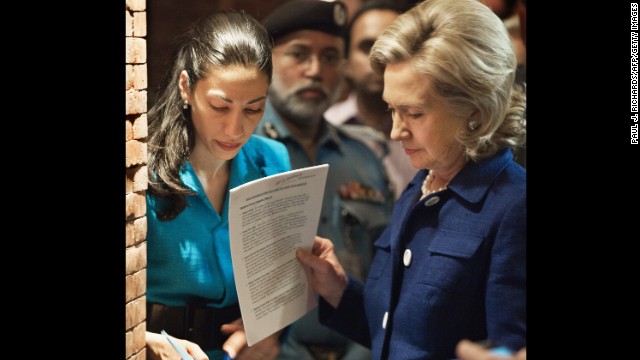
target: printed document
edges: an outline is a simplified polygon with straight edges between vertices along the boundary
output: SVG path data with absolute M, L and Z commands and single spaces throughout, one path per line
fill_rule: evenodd
M 296 249 L 301 248 L 310 252 L 318 227 L 329 164 L 324 164 L 290 171 L 255 180 L 230 190 L 229 217 L 230 244 L 234 274 L 241 312 L 248 344 L 250 346 L 287 326 L 301 317 L 317 305 L 315 294 L 308 284 L 303 268 L 295 256 Z

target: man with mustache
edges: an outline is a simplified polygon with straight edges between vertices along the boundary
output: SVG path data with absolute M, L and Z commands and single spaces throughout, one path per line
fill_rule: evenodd
M 341 1 L 294 0 L 284 3 L 261 21 L 273 38 L 273 76 L 263 117 L 255 133 L 283 142 L 287 147 L 293 169 L 329 163 L 329 171 L 323 200 L 321 216 L 317 234 L 334 240 L 338 257 L 361 279 L 365 278 L 370 265 L 373 243 L 389 220 L 393 196 L 381 159 L 361 139 L 362 135 L 332 125 L 322 115 L 339 97 L 344 80 L 341 73 L 345 55 L 344 34 L 347 18 L 345 6 Z M 318 359 L 371 359 L 370 350 L 319 324 L 317 311 L 313 310 L 293 324 L 287 331 L 279 359 L 313 360 Z

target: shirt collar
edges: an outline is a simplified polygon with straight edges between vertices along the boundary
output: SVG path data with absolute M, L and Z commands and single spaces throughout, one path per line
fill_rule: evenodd
M 471 203 L 478 203 L 484 198 L 492 184 L 501 172 L 513 161 L 513 157 L 509 149 L 503 149 L 498 151 L 495 155 L 487 159 L 484 159 L 478 162 L 469 161 L 458 174 L 457 173 L 446 187 L 465 200 Z M 427 174 L 427 170 L 423 169 L 416 173 L 415 177 L 410 182 L 408 186 L 418 188 L 414 191 L 420 191 L 423 182 Z
M 235 157 L 231 160 L 231 173 L 229 183 L 229 188 L 231 189 L 253 179 L 273 174 L 277 171 L 263 161 L 263 156 L 261 155 L 251 139 L 243 146 Z M 202 195 L 204 194 L 201 184 L 190 162 L 187 159 L 183 164 L 180 170 L 180 178 L 186 187 Z M 258 135 L 252 135 L 253 138 Z
M 200 192 L 201 188 L 200 182 L 192 166 L 188 160 L 186 160 L 181 167 L 179 172 L 180 178 L 185 186 L 195 192 Z

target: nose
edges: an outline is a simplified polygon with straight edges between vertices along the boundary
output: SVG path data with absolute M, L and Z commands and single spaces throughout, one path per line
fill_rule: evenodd
M 394 112 L 392 115 L 392 128 L 390 134 L 390 139 L 396 141 L 407 139 L 410 135 L 409 131 L 406 127 L 406 125 L 399 114 Z
M 322 64 L 318 56 L 314 55 L 312 56 L 308 56 L 310 57 L 306 60 L 305 67 L 305 74 L 310 77 L 318 77 L 321 71 Z
M 244 133 L 243 118 L 244 114 L 240 111 L 237 111 L 230 115 L 230 117 L 225 125 L 225 134 L 232 138 L 237 138 L 241 137 Z

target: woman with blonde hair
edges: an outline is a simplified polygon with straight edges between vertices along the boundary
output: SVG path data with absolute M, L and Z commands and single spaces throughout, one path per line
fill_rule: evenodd
M 319 316 L 322 323 L 371 348 L 374 359 L 453 359 L 457 342 L 466 339 L 474 341 L 488 339 L 515 352 L 526 345 L 526 171 L 513 160 L 512 150 L 524 141 L 526 97 L 514 83 L 516 57 L 509 36 L 501 20 L 482 2 L 475 0 L 425 0 L 397 18 L 376 41 L 370 53 L 371 65 L 385 77 L 383 95 L 393 119 L 391 139 L 400 142 L 413 167 L 419 170 L 395 204 L 390 224 L 374 244 L 375 256 L 365 284 L 346 274 L 336 257 L 331 240 L 317 237 L 311 253 L 299 251 L 298 258 L 305 268 L 313 287 L 321 296 Z

